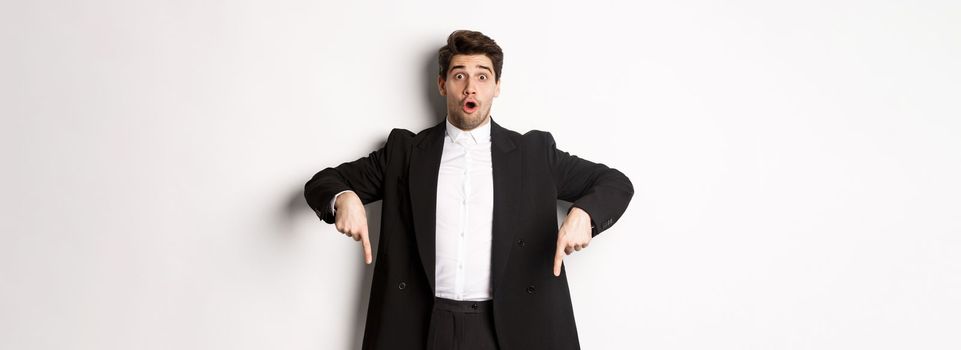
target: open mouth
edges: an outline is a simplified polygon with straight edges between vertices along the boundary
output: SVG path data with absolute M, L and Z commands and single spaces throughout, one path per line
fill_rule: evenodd
M 463 110 L 467 113 L 472 113 L 477 110 L 478 106 L 477 102 L 471 101 L 467 101 L 463 106 Z

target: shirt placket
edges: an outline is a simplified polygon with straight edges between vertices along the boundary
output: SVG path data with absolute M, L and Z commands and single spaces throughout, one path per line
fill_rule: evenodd
M 466 139 L 467 135 L 462 135 L 461 139 L 459 143 L 464 154 L 463 161 L 463 170 L 461 188 L 460 219 L 460 230 L 458 239 L 457 258 L 457 271 L 455 275 L 455 290 L 459 300 L 464 298 L 465 264 L 465 244 L 466 234 L 469 227 L 469 200 L 471 193 L 471 179 L 470 175 L 472 162 L 470 148 Z

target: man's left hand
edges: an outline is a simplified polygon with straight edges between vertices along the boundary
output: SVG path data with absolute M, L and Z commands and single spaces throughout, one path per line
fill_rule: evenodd
M 559 276 L 564 256 L 588 247 L 592 237 L 591 220 L 589 214 L 580 208 L 572 207 L 559 230 L 554 261 L 553 272 L 554 276 Z

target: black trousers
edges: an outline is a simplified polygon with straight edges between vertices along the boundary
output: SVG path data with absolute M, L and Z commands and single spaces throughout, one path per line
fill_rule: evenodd
M 427 350 L 498 350 L 492 312 L 493 304 L 492 300 L 482 301 L 459 301 L 435 297 L 430 323 L 427 345 Z

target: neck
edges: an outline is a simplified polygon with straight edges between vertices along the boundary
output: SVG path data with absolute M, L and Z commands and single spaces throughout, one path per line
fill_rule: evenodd
M 447 118 L 450 123 L 454 126 L 463 131 L 470 131 L 479 127 L 487 124 L 491 120 L 489 114 L 479 123 L 475 125 L 468 125 L 462 122 L 449 117 Z

